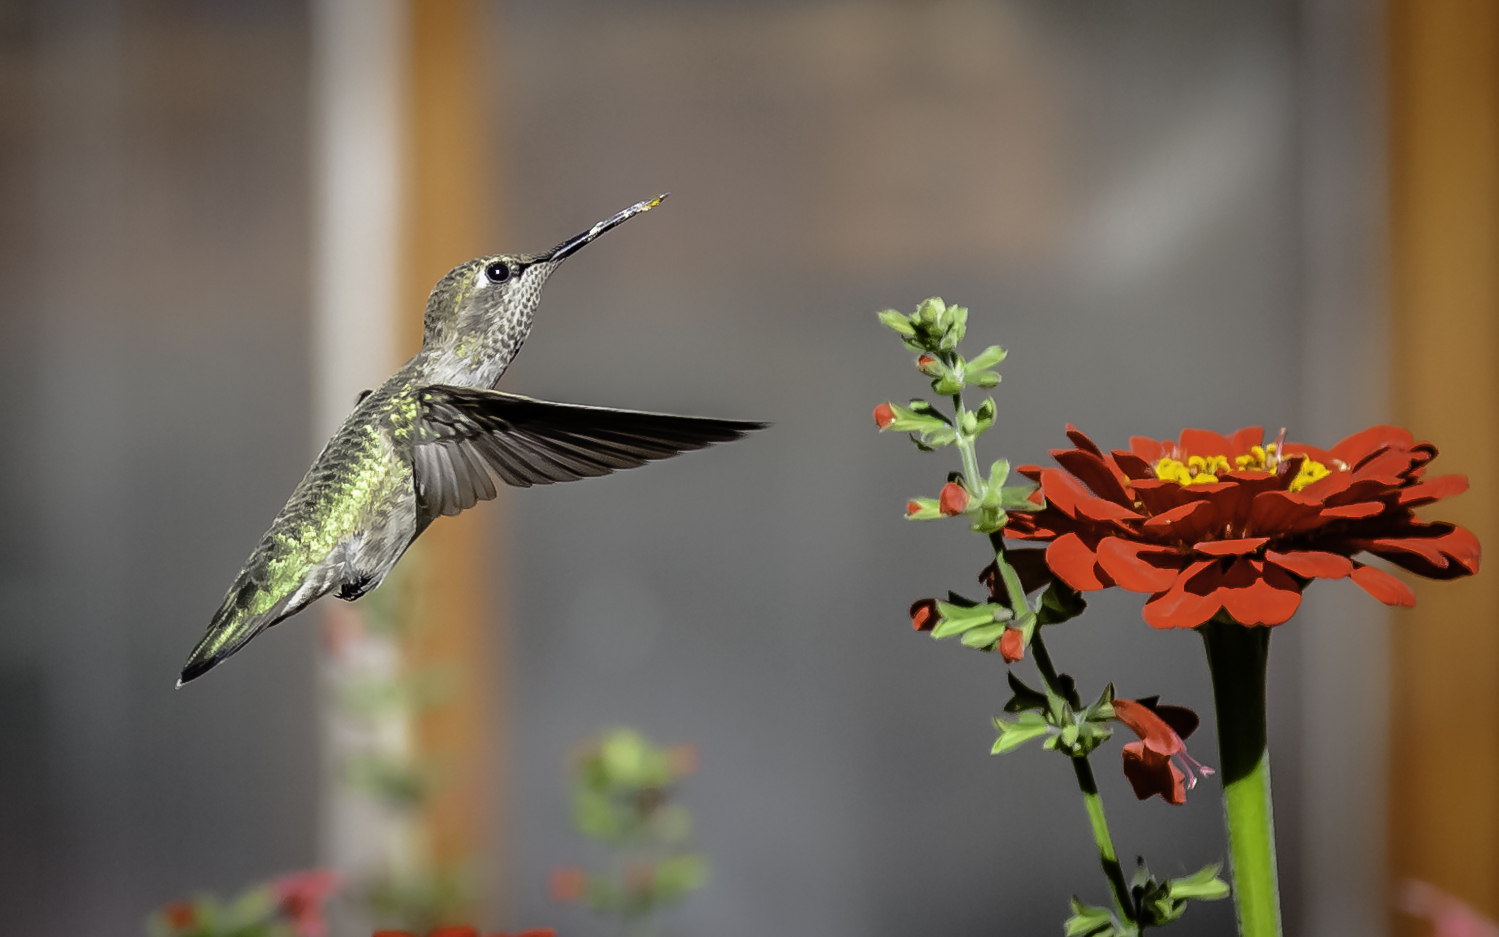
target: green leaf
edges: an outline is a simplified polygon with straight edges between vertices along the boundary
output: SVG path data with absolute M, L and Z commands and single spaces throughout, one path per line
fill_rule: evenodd
M 1031 512 L 1041 510 L 1044 505 L 1038 505 L 1030 500 L 1030 496 L 1038 487 L 1032 483 L 1028 483 L 1024 485 L 1004 487 L 1000 493 L 1000 506 L 1007 511 L 1026 511 Z
M 1058 579 L 1052 581 L 1042 595 L 1038 609 L 1038 620 L 1041 625 L 1052 625 L 1067 621 L 1080 615 L 1086 610 L 1087 604 L 1080 593 Z
M 1071 901 L 1072 916 L 1068 918 L 1064 925 L 1065 937 L 1097 937 L 1101 935 L 1110 934 L 1115 931 L 1112 914 L 1108 908 L 1085 905 L 1075 895 Z
M 920 302 L 914 316 L 924 322 L 936 325 L 946 309 L 946 305 L 941 297 L 932 297 Z
M 1173 879 L 1167 883 L 1168 892 L 1173 899 L 1219 900 L 1230 895 L 1230 885 L 1217 876 L 1221 866 L 1214 862 L 1189 876 Z
M 934 380 L 932 384 L 933 391 L 939 395 L 950 396 L 960 392 L 965 384 L 954 375 L 949 373 Z
M 996 643 L 1008 627 L 1003 623 L 995 623 L 990 625 L 978 627 L 965 632 L 960 640 L 964 646 L 976 648 L 984 648 Z
M 1015 713 L 1030 710 L 1044 712 L 1047 707 L 1047 696 L 1029 687 L 1016 677 L 1012 671 L 1007 671 L 1008 682 L 1013 694 L 1012 698 L 1005 704 L 1004 711 L 1008 713 Z
M 1013 722 L 994 717 L 993 722 L 995 728 L 1000 734 L 991 749 L 991 754 L 1000 754 L 1014 749 L 1032 739 L 1047 733 L 1050 728 L 1042 714 L 1033 712 L 1024 712 Z
M 996 407 L 992 398 L 986 398 L 977 410 L 973 411 L 975 418 L 975 428 L 972 435 L 982 434 L 993 424 L 996 413 Z
M 968 385 L 986 389 L 995 387 L 1001 380 L 1000 375 L 995 372 L 987 370 L 978 370 L 965 372 L 965 381 Z
M 990 368 L 1004 360 L 1008 354 L 1000 345 L 990 345 L 976 356 L 967 362 L 967 366 L 970 370 Z
M 999 491 L 1009 476 L 1011 470 L 1008 460 L 1000 459 L 992 463 L 988 479 L 987 488 L 995 492 Z M 991 406 L 992 413 L 992 400 L 985 400 L 985 406 Z M 984 407 L 980 407 L 981 415 Z
M 877 314 L 881 323 L 903 336 L 911 336 L 915 334 L 915 329 L 909 317 L 898 311 L 892 309 L 883 311 Z
M 971 607 L 965 607 L 939 601 L 937 605 L 941 621 L 931 632 L 933 639 L 940 639 L 963 633 L 971 629 L 982 627 L 1009 618 L 1011 613 L 1004 607 L 988 603 Z

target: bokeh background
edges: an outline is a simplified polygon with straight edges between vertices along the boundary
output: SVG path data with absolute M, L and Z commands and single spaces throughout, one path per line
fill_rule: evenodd
M 712 881 L 665 922 L 675 934 L 1059 933 L 1069 895 L 1105 899 L 1078 796 L 1060 759 L 1034 751 L 992 759 L 988 719 L 1007 699 L 999 660 L 911 634 L 904 610 L 918 596 L 975 589 L 984 545 L 957 525 L 904 523 L 905 498 L 934 493 L 952 465 L 873 431 L 870 408 L 926 389 L 874 312 L 936 295 L 971 307 L 970 341 L 1011 349 L 983 457 L 1040 462 L 1072 421 L 1109 447 L 1131 435 L 1256 424 L 1327 442 L 1394 415 L 1425 435 L 1494 413 L 1495 106 L 1499 68 L 1489 4 L 1203 3 L 505 0 L 5 0 L 0 5 L 0 755 L 0 933 L 135 934 L 152 908 L 202 889 L 227 893 L 285 870 L 340 860 L 340 786 L 329 779 L 318 607 L 274 630 L 199 684 L 174 692 L 175 673 L 244 557 L 356 394 L 415 350 L 422 292 L 447 266 L 488 250 L 542 250 L 630 203 L 669 189 L 671 200 L 583 251 L 551 280 L 531 341 L 501 387 L 550 399 L 772 421 L 751 439 L 597 482 L 513 492 L 458 520 L 424 563 L 470 563 L 432 608 L 467 617 L 468 745 L 485 750 L 462 810 L 481 924 L 603 934 L 598 921 L 549 900 L 548 871 L 584 855 L 570 824 L 562 765 L 579 739 L 619 722 L 698 749 L 702 766 L 685 791 Z M 1421 640 L 1348 583 L 1320 586 L 1273 642 L 1271 720 L 1287 932 L 1368 935 L 1413 925 L 1392 917 L 1392 884 L 1414 874 L 1499 913 L 1499 823 L 1491 616 L 1468 614 L 1409 694 Z M 1080 684 L 1212 710 L 1196 636 L 1150 631 L 1133 596 L 1106 595 L 1049 641 Z M 1096 759 L 1119 850 L 1175 875 L 1224 856 L 1215 785 L 1178 807 L 1133 801 L 1110 747 Z M 1473 225 L 1450 252 L 1403 245 L 1435 217 L 1406 169 L 1433 173 L 1439 195 Z M 1477 474 L 1497 455 L 1490 429 L 1445 445 L 1448 470 Z M 1446 673 L 1472 719 L 1455 738 L 1410 714 L 1449 704 Z M 1230 905 L 1194 905 L 1177 934 L 1229 933 Z M 1467 320 L 1444 328 L 1419 303 L 1450 286 Z M 1459 358 L 1419 357 L 1431 336 L 1457 336 Z M 1464 520 L 1485 533 L 1491 493 Z M 1192 751 L 1216 762 L 1211 724 Z

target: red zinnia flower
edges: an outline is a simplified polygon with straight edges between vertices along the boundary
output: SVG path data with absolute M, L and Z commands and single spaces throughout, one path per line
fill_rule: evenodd
M 314 869 L 285 875 L 275 880 L 272 884 L 280 914 L 290 922 L 299 937 L 325 937 L 328 929 L 322 911 L 323 901 L 339 887 L 339 877 L 334 871 L 325 869 Z
M 896 416 L 890 404 L 888 402 L 877 405 L 873 412 L 874 421 L 881 430 L 888 426 L 895 421 Z
M 1113 703 L 1115 718 L 1134 731 L 1142 741 L 1125 744 L 1123 754 L 1123 769 L 1138 799 L 1143 800 L 1158 794 L 1169 803 L 1180 805 L 1185 802 L 1185 791 L 1194 787 L 1198 779 L 1214 774 L 1213 769 L 1196 761 L 1187 752 L 1183 739 L 1194 732 L 1199 722 L 1196 714 L 1185 707 L 1157 705 L 1154 697 L 1143 700 L 1115 699 Z M 1178 759 L 1186 767 L 1185 773 L 1177 764 Z
M 1299 606 L 1302 588 L 1313 578 L 1349 578 L 1385 604 L 1413 606 L 1415 597 L 1403 581 L 1351 558 L 1366 551 L 1428 578 L 1453 579 L 1477 572 L 1481 547 L 1472 532 L 1449 523 L 1419 521 L 1412 509 L 1466 490 L 1466 476 L 1425 477 L 1426 467 L 1438 451 L 1397 426 L 1374 426 L 1325 450 L 1280 439 L 1262 447 L 1263 430 L 1252 426 L 1227 437 L 1201 430 L 1185 430 L 1177 443 L 1133 437 L 1130 450 L 1106 454 L 1072 425 L 1067 426 L 1074 448 L 1051 451 L 1061 468 L 1021 467 L 1020 472 L 1040 483 L 1048 507 L 1035 513 L 1012 512 L 1006 536 L 1050 542 L 1046 561 L 1061 579 L 1080 591 L 1116 585 L 1149 595 L 1143 618 L 1156 628 L 1191 628 L 1209 621 L 1221 610 L 1244 625 L 1277 625 L 1289 619 Z

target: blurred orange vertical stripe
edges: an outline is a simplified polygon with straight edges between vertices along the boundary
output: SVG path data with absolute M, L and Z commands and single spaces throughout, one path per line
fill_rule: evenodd
M 504 802 L 495 792 L 505 775 L 500 755 L 505 726 L 495 724 L 496 673 L 506 642 L 484 597 L 499 591 L 500 558 L 492 554 L 486 534 L 507 507 L 504 496 L 458 517 L 439 519 L 423 537 L 415 621 L 408 654 L 409 667 L 452 674 L 453 694 L 418 718 L 417 744 L 423 761 L 439 771 L 440 786 L 427 807 L 426 825 L 435 868 L 480 873 L 473 883 L 481 895 L 504 877 L 501 844 L 485 841 L 495 827 L 492 805 Z M 455 264 L 497 249 L 492 215 L 497 178 L 489 154 L 491 125 L 483 40 L 487 33 L 479 4 L 470 0 L 407 0 L 409 51 L 406 105 L 404 261 L 400 342 L 403 354 L 421 342 L 421 312 L 432 285 Z
M 1445 471 L 1468 473 L 1473 487 L 1443 515 L 1474 530 L 1491 552 L 1499 546 L 1499 223 L 1499 4 L 1490 0 L 1391 0 L 1388 15 L 1393 362 L 1396 417 L 1418 435 L 1440 445 Z M 1459 583 L 1416 583 L 1418 608 L 1398 615 L 1391 698 L 1390 869 L 1393 880 L 1414 879 L 1430 883 L 1499 918 L 1499 575 L 1490 569 Z M 1408 918 L 1396 932 L 1421 932 Z

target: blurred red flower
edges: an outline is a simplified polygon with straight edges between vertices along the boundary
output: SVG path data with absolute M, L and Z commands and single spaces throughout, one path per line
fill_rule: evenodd
M 1198 762 L 1188 754 L 1183 739 L 1194 732 L 1199 721 L 1195 713 L 1184 707 L 1158 705 L 1155 697 L 1140 700 L 1114 699 L 1113 704 L 1116 719 L 1134 731 L 1141 741 L 1125 744 L 1123 754 L 1123 769 L 1138 799 L 1143 800 L 1158 794 L 1167 802 L 1179 805 L 1185 803 L 1185 791 L 1194 787 L 1198 779 L 1214 774 L 1213 769 Z M 1186 768 L 1185 773 L 1177 764 L 1178 760 Z
M 584 896 L 586 888 L 586 874 L 580 869 L 573 867 L 564 867 L 553 870 L 550 877 L 550 893 L 553 900 L 559 902 L 574 902 L 579 900 Z
M 280 915 L 290 922 L 299 937 L 326 937 L 328 930 L 323 914 L 323 903 L 340 885 L 338 874 L 329 869 L 314 869 L 289 874 L 276 879 L 272 884 Z
M 874 420 L 879 428 L 883 429 L 895 421 L 896 416 L 889 402 L 879 404 L 874 410 L 873 413 Z
M 162 908 L 161 912 L 167 926 L 174 931 L 182 931 L 191 929 L 197 925 L 197 911 L 191 903 L 183 901 L 175 901 L 169 903 Z
M 444 926 L 429 931 L 426 937 L 480 937 L 477 928 L 470 926 Z M 555 931 L 551 928 L 537 928 L 511 934 L 496 933 L 489 937 L 555 937 Z M 372 937 L 420 937 L 410 932 L 395 930 L 378 930 L 373 933 Z
M 1287 621 L 1299 607 L 1302 589 L 1314 578 L 1349 578 L 1385 604 L 1413 606 L 1415 596 L 1399 578 L 1351 559 L 1364 551 L 1431 579 L 1453 579 L 1477 572 L 1481 545 L 1470 531 L 1449 523 L 1419 521 L 1412 509 L 1467 490 L 1465 475 L 1424 476 L 1438 450 L 1397 427 L 1375 425 L 1326 450 L 1281 439 L 1264 446 L 1261 427 L 1245 428 L 1228 437 L 1202 430 L 1185 430 L 1176 443 L 1133 436 L 1130 450 L 1106 454 L 1071 424 L 1066 431 L 1074 447 L 1050 452 L 1061 468 L 1021 467 L 1019 471 L 1039 484 L 1048 504 L 1042 511 L 1011 513 L 1005 536 L 1049 542 L 1045 559 L 1061 580 L 1081 591 L 1116 586 L 1150 595 L 1143 618 L 1156 628 L 1193 628 L 1223 612 L 1245 625 L 1276 625 Z

